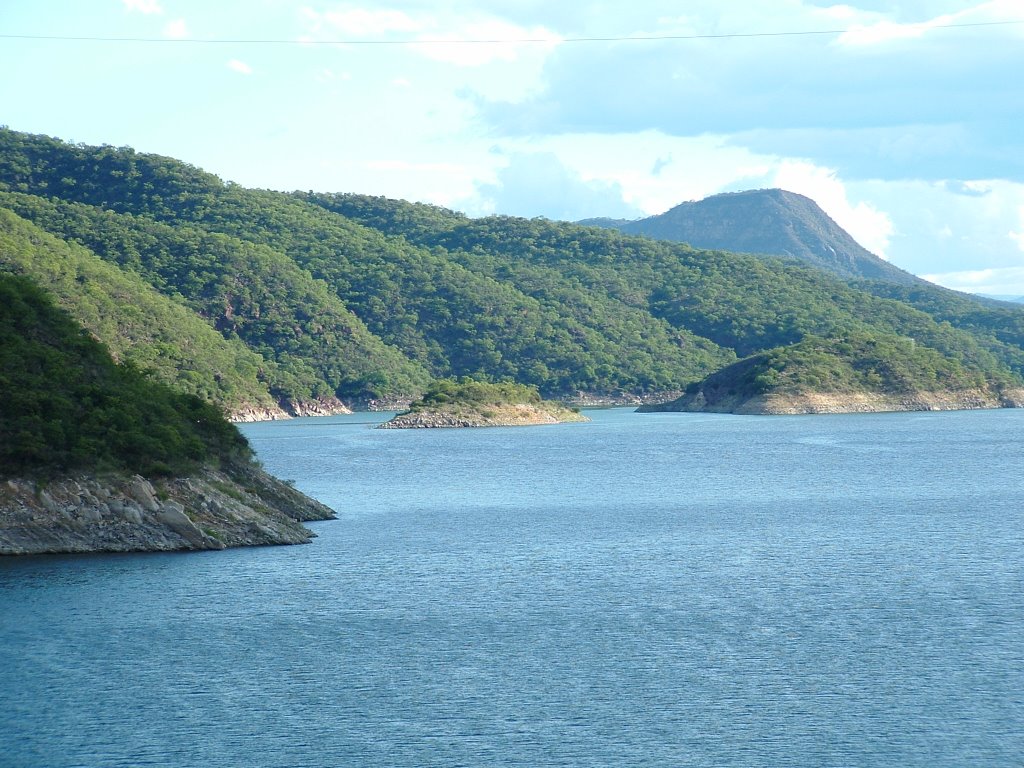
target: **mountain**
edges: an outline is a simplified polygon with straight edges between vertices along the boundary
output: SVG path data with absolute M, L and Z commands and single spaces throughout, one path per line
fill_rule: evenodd
M 812 200 L 802 195 L 778 189 L 763 189 L 715 195 L 700 201 L 683 203 L 662 214 L 630 222 L 605 219 L 588 220 L 597 226 L 614 227 L 625 233 L 642 235 L 663 240 L 688 243 L 694 247 L 795 258 L 845 278 L 861 278 L 887 280 L 901 284 L 913 284 L 923 281 L 871 253 L 860 245 Z
M 841 277 L 793 259 L 704 249 L 593 226 L 502 216 L 474 219 L 441 207 L 363 195 L 245 189 L 177 160 L 121 148 L 86 146 L 0 129 L 0 224 L 1 271 L 15 271 L 37 279 L 98 338 L 125 360 L 137 360 L 162 380 L 234 411 L 260 402 L 296 412 L 319 403 L 362 403 L 375 398 L 413 398 L 423 393 L 431 379 L 464 377 L 533 386 L 545 397 L 611 396 L 650 399 L 682 391 L 744 358 L 821 339 L 869 336 L 894 353 L 905 338 L 998 387 L 1024 375 L 1024 307 L 980 301 L 918 281 L 899 282 Z M 834 355 L 853 354 L 837 345 Z

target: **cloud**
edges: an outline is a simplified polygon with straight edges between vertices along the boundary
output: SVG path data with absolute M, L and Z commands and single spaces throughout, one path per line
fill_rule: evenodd
M 228 62 L 226 66 L 233 71 L 245 75 L 251 75 L 253 71 L 251 67 L 246 63 L 236 59 L 233 59 Z
M 894 226 L 889 214 L 864 200 L 852 203 L 847 186 L 838 176 L 835 170 L 818 166 L 808 162 L 789 159 L 771 161 L 760 174 L 741 176 L 732 181 L 723 191 L 740 191 L 753 188 L 779 188 L 801 194 L 813 200 L 841 227 L 863 246 L 876 255 L 886 258 L 894 230 Z
M 942 179 L 1003 178 L 1024 180 L 1024 159 L 1018 118 L 1024 111 L 1024 96 L 1017 73 L 1024 70 L 1023 25 L 942 29 L 942 22 L 978 23 L 994 14 L 990 3 L 971 14 L 935 15 L 922 25 L 906 25 L 866 11 L 853 14 L 869 20 L 876 44 L 828 35 L 711 39 L 629 41 L 558 46 L 546 60 L 542 86 L 531 97 L 516 101 L 483 100 L 480 115 L 497 135 L 538 136 L 562 133 L 626 133 L 654 129 L 673 136 L 721 135 L 760 152 L 807 159 L 837 169 L 845 178 Z M 755 17 L 746 23 L 717 15 L 715 24 L 697 14 L 665 21 L 664 30 L 684 29 L 697 34 L 753 30 L 827 28 L 820 9 L 789 2 L 779 22 Z M 1014 18 L 1024 18 L 1024 5 L 1019 4 Z M 632 25 L 621 32 L 644 32 Z
M 1021 231 L 1009 231 L 1008 236 L 1018 247 L 1021 251 L 1024 251 L 1024 205 L 1021 205 L 1018 210 L 1018 220 Z
M 354 37 L 382 37 L 392 32 L 414 32 L 420 30 L 421 24 L 405 13 L 398 10 L 368 10 L 359 8 L 342 11 L 329 11 L 321 15 L 323 20 L 339 32 Z
M 165 37 L 173 39 L 183 39 L 188 37 L 189 31 L 186 23 L 184 19 L 178 19 L 168 22 L 163 29 L 163 33 Z
M 137 11 L 144 14 L 160 14 L 164 11 L 157 0 L 122 0 L 127 11 Z
M 995 268 L 922 275 L 928 281 L 956 290 L 967 292 L 998 296 L 1024 296 L 1024 266 L 1019 267 Z
M 986 187 L 983 183 L 975 182 L 965 182 L 957 180 L 947 180 L 944 184 L 944 188 L 951 193 L 968 197 L 982 197 L 991 194 L 991 188 Z
M 599 179 L 586 179 L 578 172 L 566 166 L 553 152 L 518 152 L 510 155 L 508 164 L 497 171 L 495 183 L 477 183 L 475 200 L 463 201 L 468 209 L 527 217 L 542 215 L 552 219 L 572 221 L 597 216 L 608 216 L 620 218 L 636 218 L 642 213 L 624 200 L 621 186 L 616 182 Z
M 546 52 L 557 45 L 561 38 L 543 25 L 523 26 L 493 15 L 486 14 L 472 6 L 460 7 L 418 9 L 380 8 L 372 10 L 353 8 L 319 13 L 307 8 L 302 15 L 311 31 L 310 40 L 340 34 L 353 42 L 375 40 L 408 43 L 404 48 L 432 60 L 468 67 L 475 67 L 497 61 L 516 62 L 526 50 Z
M 895 264 L 916 274 L 940 275 L 974 270 L 1016 268 L 1023 264 L 1020 233 L 1024 232 L 1024 185 L 1000 180 L 972 183 L 974 189 L 985 190 L 987 194 L 966 196 L 940 182 L 887 182 L 879 180 L 847 184 L 851 197 L 870 200 L 875 207 L 886 212 L 893 224 L 888 255 Z
M 671 155 L 664 157 L 658 157 L 655 161 L 651 169 L 651 175 L 656 177 L 660 175 L 664 169 L 672 163 L 672 159 Z
M 462 66 L 479 66 L 495 61 L 515 62 L 526 48 L 548 51 L 557 46 L 561 38 L 542 26 L 536 26 L 529 29 L 495 19 L 488 19 L 465 24 L 456 32 L 445 36 L 444 42 L 423 41 L 412 47 L 429 58 Z

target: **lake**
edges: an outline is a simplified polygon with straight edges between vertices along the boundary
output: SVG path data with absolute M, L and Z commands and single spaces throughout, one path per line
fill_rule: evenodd
M 338 510 L 339 520 L 312 524 L 319 537 L 310 545 L 200 553 L 0 558 L 0 766 L 310 766 L 901 766 L 1021 766 L 1024 736 L 1024 410 L 785 417 L 636 413 L 613 409 L 589 411 L 591 424 L 471 430 L 372 430 L 377 413 L 244 426 L 265 467 Z

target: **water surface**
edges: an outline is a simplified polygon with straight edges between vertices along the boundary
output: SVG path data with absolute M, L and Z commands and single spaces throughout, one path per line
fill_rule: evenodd
M 16 766 L 948 766 L 1019 766 L 1024 749 L 1024 484 L 1024 411 L 765 418 L 591 411 L 592 424 L 480 430 L 373 431 L 369 414 L 251 425 L 244 428 L 268 469 L 339 510 L 339 521 L 312 524 L 319 537 L 312 545 L 206 553 L 0 559 L 0 764 Z

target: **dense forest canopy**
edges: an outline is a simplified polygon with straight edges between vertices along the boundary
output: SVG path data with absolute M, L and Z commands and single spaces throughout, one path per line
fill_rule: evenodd
M 535 386 L 543 396 L 676 392 L 743 358 L 819 340 L 871 338 L 885 354 L 898 355 L 909 338 L 920 352 L 911 362 L 1005 385 L 1018 384 L 1024 371 L 1024 308 L 983 302 L 927 284 L 845 279 L 797 262 L 688 247 L 598 227 L 500 216 L 474 219 L 440 207 L 361 195 L 247 190 L 173 159 L 112 147 L 92 147 L 0 129 L 0 269 L 32 276 L 114 353 L 178 388 L 226 407 L 338 397 L 349 402 L 422 395 L 432 378 L 461 378 Z M 141 316 L 99 309 L 137 294 Z M 822 353 L 842 358 L 854 352 L 849 346 L 831 345 Z
M 115 364 L 105 349 L 28 278 L 0 272 L 0 476 L 37 475 L 74 470 L 139 472 L 151 476 L 186 473 L 200 465 L 249 459 L 250 453 L 246 441 L 215 407 L 196 396 L 179 392 L 142 374 L 133 364 Z

